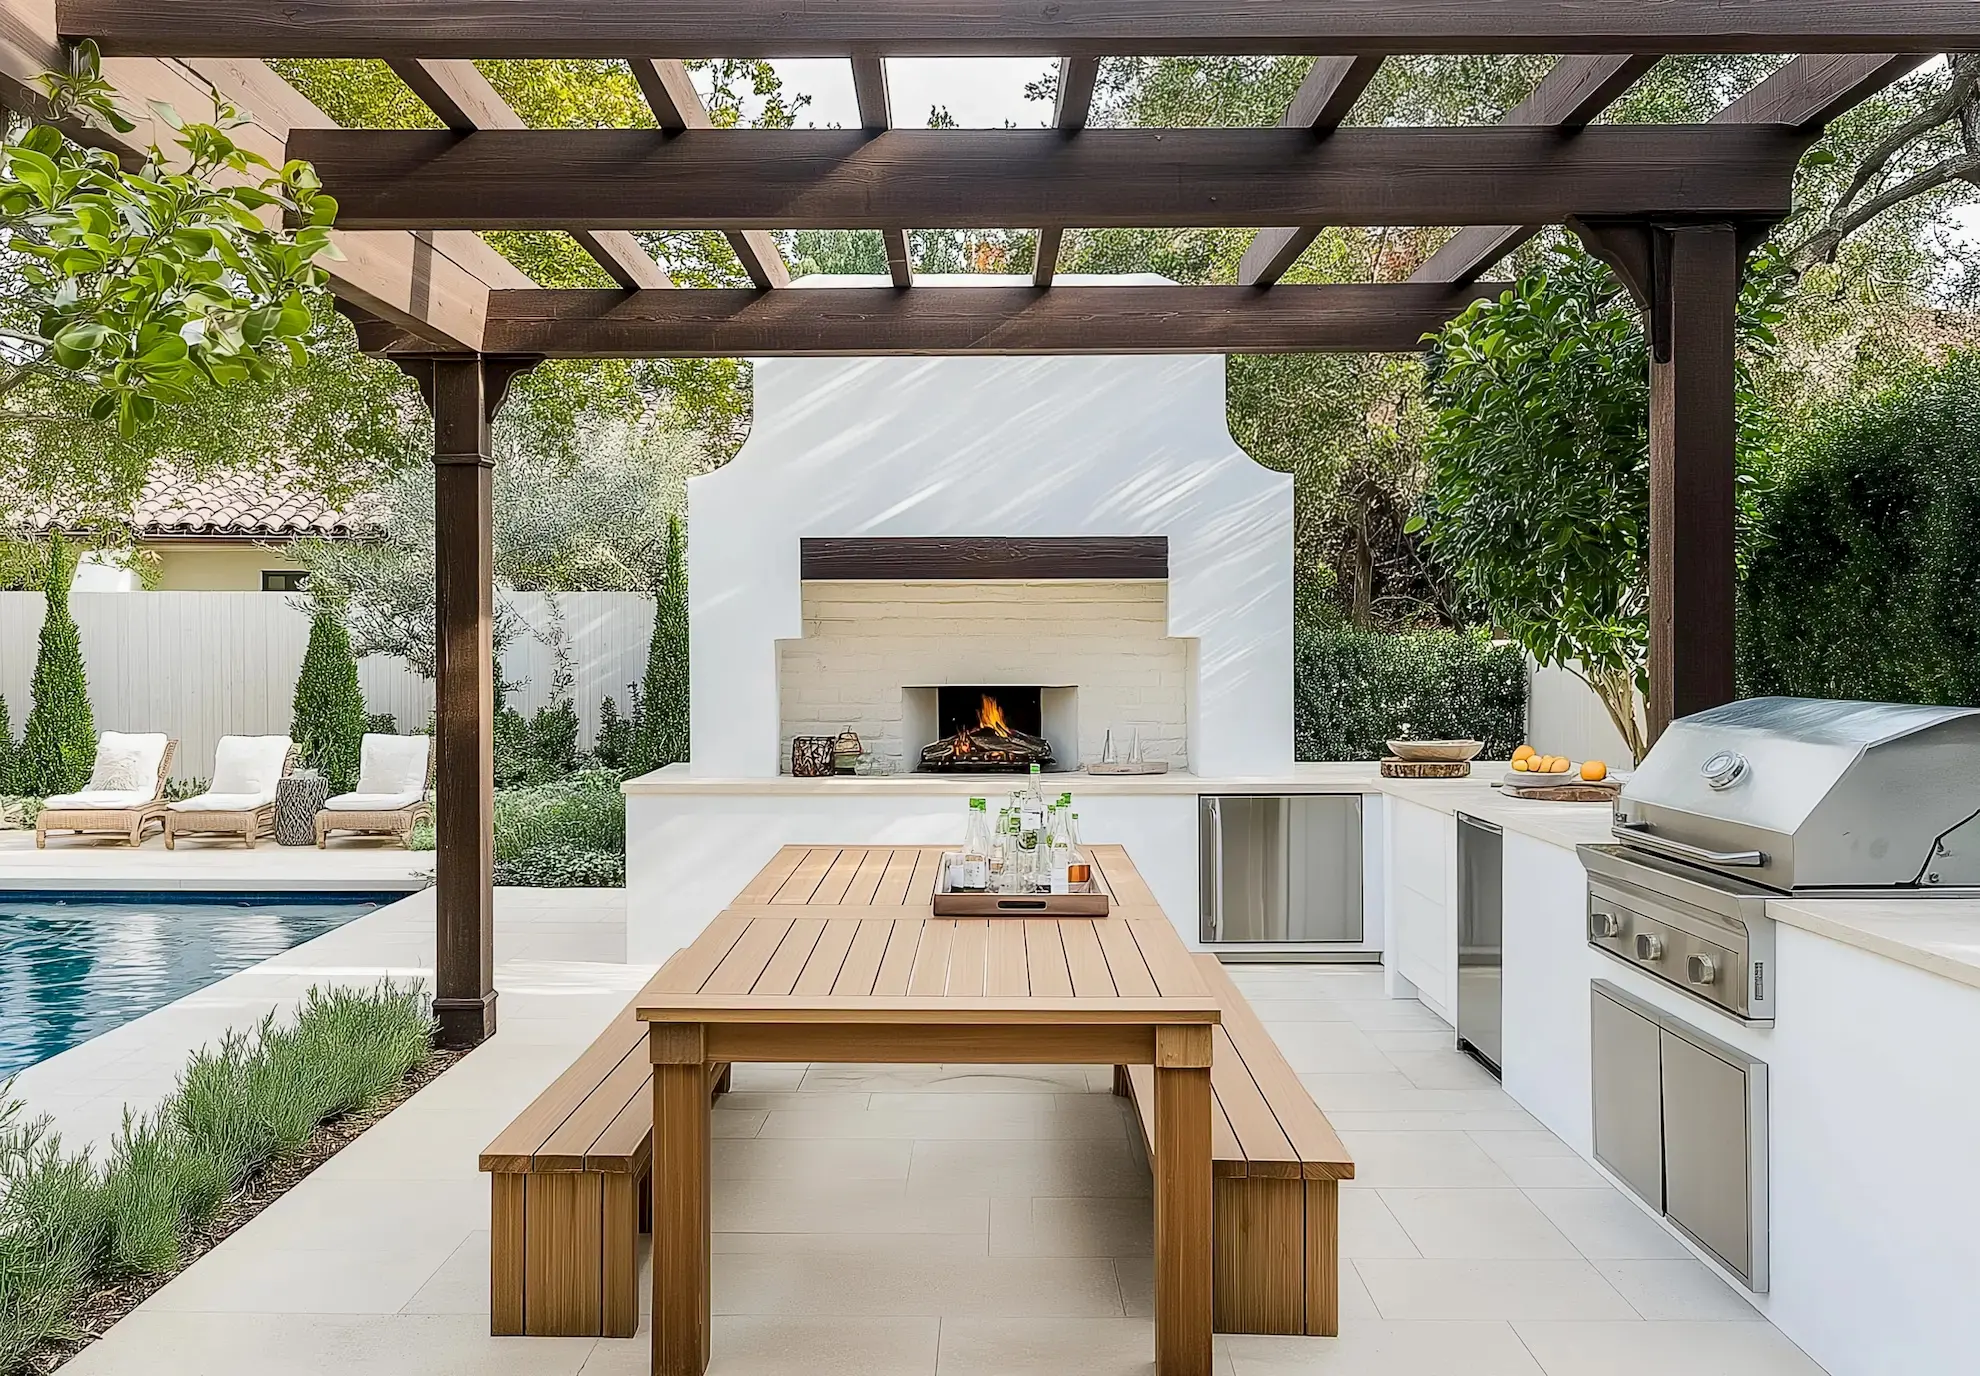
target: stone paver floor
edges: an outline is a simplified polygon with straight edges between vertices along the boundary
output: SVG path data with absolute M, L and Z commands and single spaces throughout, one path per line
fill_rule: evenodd
M 790 1066 L 743 1066 L 716 1115 L 714 1376 L 1138 1375 L 1152 1370 L 1150 1185 L 1125 1103 L 1110 1096 L 1105 1069 Z M 1449 1047 L 1450 1031 L 1417 1004 L 1384 1001 L 1375 970 L 1240 968 L 1237 976 L 1356 1154 L 1361 1177 L 1343 1191 L 1343 1335 L 1338 1339 L 1219 1337 L 1221 1376 L 1819 1376 L 1819 1369 L 1732 1291 Z M 147 1303 L 67 1368 L 75 1376 L 221 1376 L 278 1371 L 296 1376 L 634 1376 L 647 1370 L 648 1340 L 492 1339 L 487 1334 L 487 1182 L 475 1169 L 477 1150 L 571 1060 L 650 972 L 610 962 L 609 899 L 504 894 L 501 1033 Z M 426 937 L 411 904 L 379 955 L 391 965 Z M 350 949 L 310 969 L 358 968 L 360 951 Z

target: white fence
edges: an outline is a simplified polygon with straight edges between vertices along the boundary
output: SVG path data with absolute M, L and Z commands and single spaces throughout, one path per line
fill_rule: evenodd
M 95 721 L 100 730 L 164 731 L 181 742 L 174 772 L 185 778 L 210 774 L 217 740 L 224 734 L 280 734 L 289 729 L 294 688 L 308 642 L 309 618 L 283 595 L 251 592 L 71 593 L 71 604 L 82 642 Z M 595 737 L 601 700 L 609 694 L 626 710 L 628 686 L 644 676 L 653 619 L 653 599 L 634 593 L 555 594 L 574 671 L 573 695 L 585 744 Z M 18 734 L 30 706 L 31 682 L 44 606 L 39 593 L 0 593 L 0 682 Z M 374 657 L 359 661 L 360 679 L 370 712 L 391 712 L 404 729 L 422 729 L 433 708 L 433 687 L 396 658 Z M 504 679 L 517 687 L 510 702 L 527 713 L 543 703 L 554 671 L 554 648 L 538 635 L 521 635 L 509 646 L 503 664 Z M 552 594 L 506 593 L 504 597 L 530 627 L 543 631 L 552 623 Z
M 1601 759 L 1613 768 L 1628 769 L 1632 765 L 1631 754 L 1600 700 L 1582 679 L 1562 668 L 1541 668 L 1529 658 L 1528 739 L 1540 750 L 1578 760 Z

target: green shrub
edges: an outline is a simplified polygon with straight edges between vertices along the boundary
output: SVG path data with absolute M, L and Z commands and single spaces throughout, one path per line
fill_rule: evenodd
M 1758 545 L 1744 578 L 1740 647 L 1743 685 L 1750 693 L 1980 706 L 1980 435 L 1980 353 L 1965 353 L 1936 370 L 1917 372 L 1875 399 L 1842 408 L 1801 438 L 1761 517 Z
M 621 716 L 614 698 L 608 695 L 602 701 L 600 712 L 600 725 L 592 753 L 599 765 L 607 769 L 616 770 L 624 768 L 629 759 L 633 743 L 634 723 L 630 718 Z
M 558 844 L 539 847 L 514 860 L 498 860 L 495 867 L 495 883 L 507 886 L 543 888 L 595 887 L 623 887 L 625 883 L 626 858 L 624 853 L 592 850 Z
M 192 1057 L 175 1091 L 151 1115 L 127 1115 L 101 1169 L 86 1154 L 66 1154 L 45 1119 L 24 1122 L 18 1101 L 0 1107 L 0 1373 L 25 1371 L 47 1344 L 75 1336 L 75 1310 L 89 1295 L 124 1278 L 168 1273 L 181 1265 L 187 1243 L 257 1171 L 303 1147 L 323 1121 L 376 1104 L 429 1058 L 432 1024 L 422 991 L 387 981 L 370 990 L 311 990 L 291 1022 L 277 1026 L 271 1014 L 252 1034 L 232 1034 Z
M 17 749 L 13 735 L 8 705 L 4 695 L 0 695 L 0 796 L 12 795 L 15 791 L 14 780 Z
M 1419 632 L 1396 634 L 1363 631 L 1306 617 L 1295 632 L 1295 721 L 1297 758 L 1303 761 L 1373 760 L 1386 753 L 1385 742 L 1407 733 L 1416 739 L 1477 739 L 1483 741 L 1485 758 L 1506 759 L 1526 733 L 1526 664 L 1519 647 L 1491 641 L 1484 633 Z
M 307 650 L 295 689 L 291 733 L 297 743 L 301 762 L 319 769 L 337 793 L 349 792 L 356 786 L 361 764 L 362 739 L 369 722 L 349 636 L 339 616 L 325 608 L 314 615 Z
M 689 631 L 687 570 L 685 564 L 685 535 L 678 515 L 670 519 L 663 575 L 656 593 L 656 616 L 627 769 L 634 774 L 645 773 L 689 758 Z
M 14 767 L 13 787 L 22 793 L 44 797 L 79 790 L 90 776 L 95 754 L 96 736 L 78 631 L 69 610 L 68 597 L 76 563 L 75 553 L 59 536 L 51 542 L 44 593 L 46 605 L 32 685 L 33 700 Z

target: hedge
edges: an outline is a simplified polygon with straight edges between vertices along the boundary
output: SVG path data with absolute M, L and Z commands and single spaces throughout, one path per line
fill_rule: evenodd
M 1741 671 L 1748 693 L 1980 706 L 1980 354 L 1955 355 L 1943 368 L 1915 373 L 1872 401 L 1843 408 L 1802 438 L 1764 511 L 1742 589 Z
M 1484 633 L 1420 632 L 1389 634 L 1306 620 L 1295 632 L 1295 717 L 1297 758 L 1303 761 L 1373 760 L 1387 752 L 1385 742 L 1407 733 L 1418 739 L 1477 739 L 1484 742 L 1484 758 L 1507 759 L 1525 735 L 1527 688 L 1525 658 L 1517 646 L 1492 642 Z

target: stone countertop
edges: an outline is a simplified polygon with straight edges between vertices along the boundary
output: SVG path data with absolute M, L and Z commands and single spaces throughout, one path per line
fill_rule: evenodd
M 1900 897 L 1887 899 L 1783 899 L 1768 902 L 1768 913 L 1779 922 L 1907 964 L 1980 990 L 1980 900 Z

